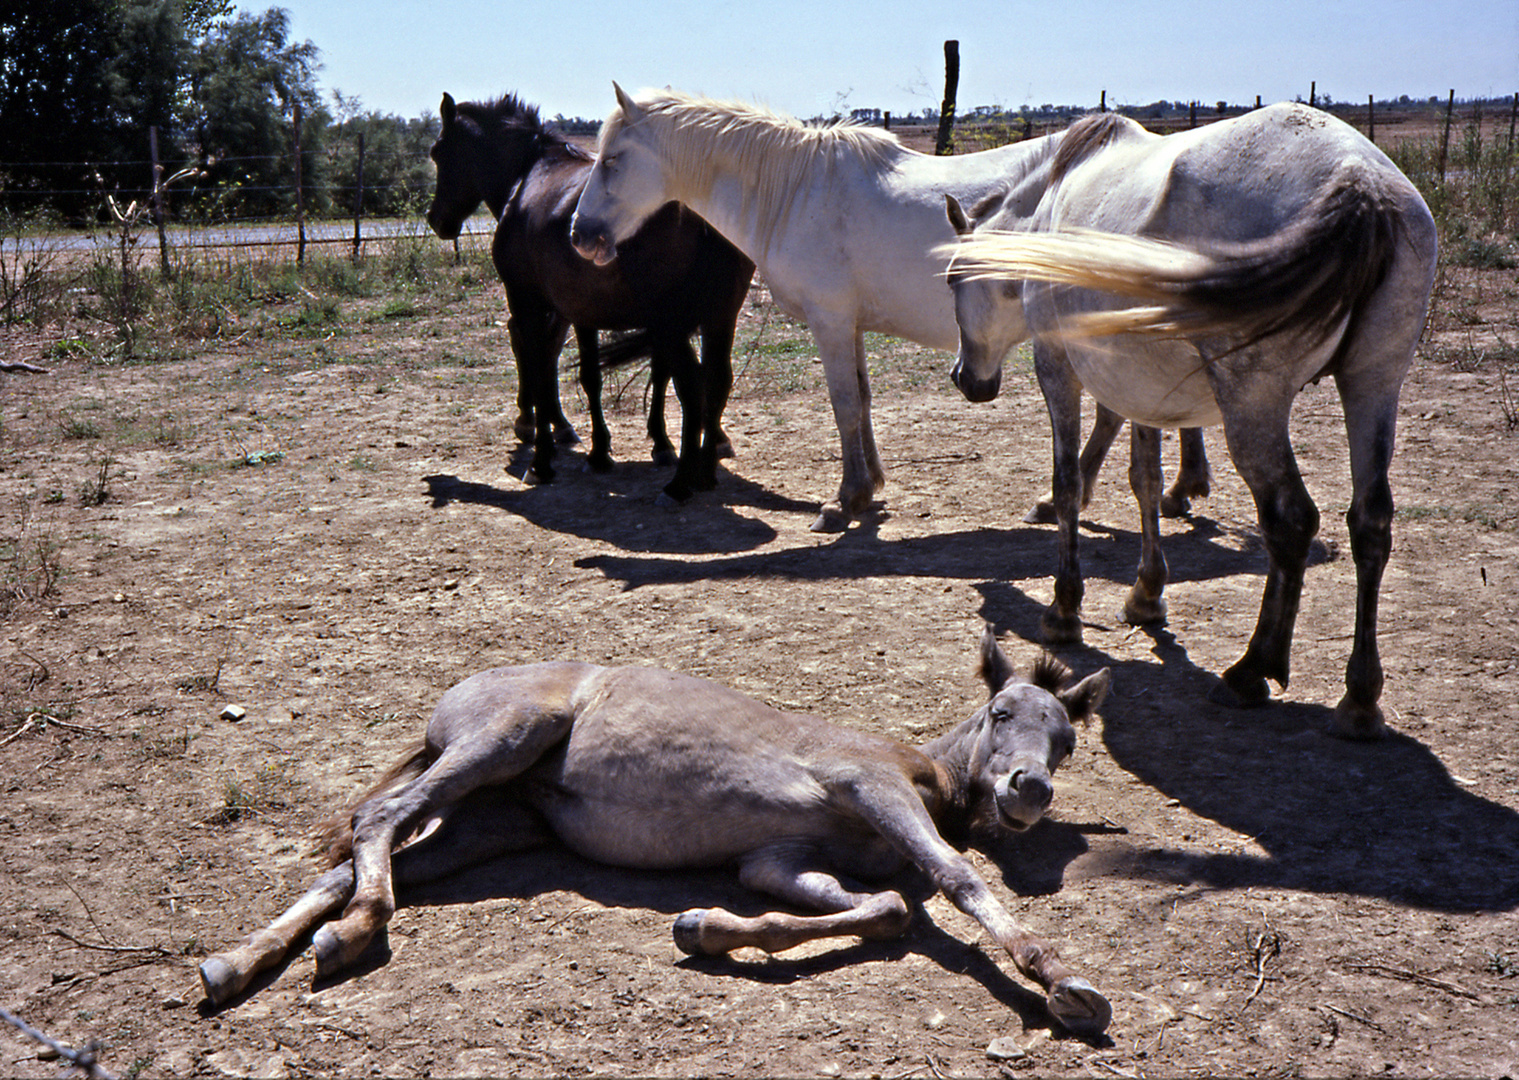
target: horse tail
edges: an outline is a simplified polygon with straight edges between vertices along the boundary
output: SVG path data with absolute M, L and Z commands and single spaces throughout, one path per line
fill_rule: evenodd
M 1222 335 L 1231 340 L 1231 352 L 1283 331 L 1304 334 L 1311 348 L 1324 342 L 1347 320 L 1351 323 L 1388 276 L 1404 226 L 1398 202 L 1385 178 L 1359 162 L 1347 162 L 1301 212 L 1276 233 L 1253 241 L 1178 243 L 1084 229 L 1039 233 L 973 233 L 951 249 L 957 275 L 1034 280 L 1081 287 L 1134 299 L 1144 306 L 1084 313 L 1062 320 L 1060 335 L 1076 337 L 1129 333 L 1171 338 Z
M 372 800 L 396 793 L 420 776 L 437 758 L 423 741 L 396 763 L 367 791 L 343 809 L 335 813 L 318 825 L 314 834 L 314 851 L 322 854 L 329 868 L 336 866 L 351 857 L 353 834 L 353 816 L 359 807 Z
M 652 355 L 653 349 L 652 334 L 647 330 L 638 330 L 624 335 L 599 350 L 599 366 L 604 370 L 620 367 Z

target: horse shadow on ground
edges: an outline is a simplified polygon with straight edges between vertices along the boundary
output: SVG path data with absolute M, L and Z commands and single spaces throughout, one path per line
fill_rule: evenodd
M 1315 893 L 1350 893 L 1431 910 L 1463 914 L 1519 908 L 1519 811 L 1466 791 L 1428 747 L 1396 731 L 1377 743 L 1349 742 L 1325 734 L 1333 710 L 1323 705 L 1278 700 L 1247 711 L 1214 704 L 1205 695 L 1218 678 L 1196 666 L 1169 630 L 1145 629 L 1159 663 L 1119 660 L 1085 644 L 1057 650 L 1058 655 L 1082 674 L 1106 665 L 1113 669 L 1113 689 L 1101 711 L 1103 744 L 1117 765 L 1194 813 L 1255 841 L 1267 854 L 1205 852 L 1164 844 L 1142 848 L 1126 842 L 1105 842 L 1082 863 L 1082 873 L 1160 881 L 1209 889 L 1276 888 Z M 1008 583 L 979 586 L 985 598 L 980 614 L 999 631 L 1037 642 L 1042 605 Z
M 1056 540 L 1049 529 L 1036 526 L 986 527 L 901 539 L 882 539 L 874 522 L 841 534 L 832 544 L 743 553 L 695 562 L 682 558 L 600 555 L 577 559 L 576 567 L 598 570 L 610 579 L 622 582 L 625 591 L 654 584 L 694 584 L 737 579 L 826 581 L 900 576 L 982 581 L 991 573 L 1013 580 L 1053 575 L 1058 555 Z M 1266 557 L 1252 530 L 1230 530 L 1207 518 L 1194 518 L 1190 529 L 1165 538 L 1172 581 L 1203 581 L 1243 574 L 1265 574 Z M 1081 553 L 1084 577 L 1127 583 L 1134 580 L 1140 552 L 1140 538 L 1137 532 L 1084 523 Z M 1310 567 L 1335 557 L 1332 549 L 1319 544 L 1310 558 Z
M 568 892 L 604 908 L 661 912 L 669 917 L 668 936 L 679 913 L 692 909 L 720 906 L 747 917 L 788 907 L 743 887 L 731 870 L 648 871 L 610 867 L 582 858 L 555 842 L 530 850 L 498 857 L 432 883 L 397 890 L 399 907 L 440 907 L 506 900 L 529 901 L 545 893 Z M 757 949 L 726 956 L 686 956 L 672 962 L 720 978 L 735 978 L 766 985 L 785 985 L 873 961 L 898 960 L 910 954 L 923 956 L 946 971 L 975 980 L 995 1000 L 1017 1013 L 1026 1029 L 1052 1027 L 1043 996 L 1008 973 L 980 944 L 959 940 L 936 925 L 921 906 L 936 889 L 926 874 L 910 867 L 889 882 L 917 906 L 915 918 L 904 936 L 884 942 L 845 937 L 827 951 L 794 958 L 783 954 L 755 959 Z M 568 915 L 545 911 L 530 913 L 510 939 L 525 951 L 542 952 L 560 923 L 586 913 L 572 906 Z M 312 989 L 317 991 L 359 979 L 387 965 L 393 957 L 388 934 L 382 931 L 352 966 L 332 978 L 313 981 Z M 259 975 L 242 995 L 218 1009 L 203 1001 L 201 1011 L 206 1017 L 238 1006 L 280 979 L 311 944 L 307 934 L 283 961 Z M 1073 855 L 1085 850 L 1081 845 L 1064 849 Z
M 597 473 L 584 468 L 584 457 L 560 453 L 554 482 L 509 490 L 447 474 L 425 475 L 426 494 L 435 510 L 455 502 L 501 509 L 550 531 L 606 542 L 623 550 L 688 555 L 699 555 L 751 551 L 775 539 L 777 532 L 763 520 L 740 513 L 735 506 L 769 512 L 814 513 L 817 505 L 790 500 L 719 467 L 717 493 L 698 494 L 682 506 L 659 505 L 659 498 L 674 470 L 646 462 L 619 462 L 610 472 Z M 508 465 L 508 471 L 520 474 L 520 469 Z

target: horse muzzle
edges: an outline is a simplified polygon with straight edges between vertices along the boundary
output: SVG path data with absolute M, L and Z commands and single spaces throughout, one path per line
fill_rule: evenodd
M 1015 831 L 1026 830 L 1041 820 L 1053 801 L 1053 785 L 1048 772 L 1042 769 L 1017 769 L 998 780 L 993 790 L 1000 822 L 1006 827 Z
M 609 264 L 616 258 L 616 245 L 611 239 L 609 230 L 595 222 L 583 223 L 578 212 L 571 222 L 570 241 L 577 253 L 601 268 Z
M 1002 374 L 1000 367 L 990 376 L 980 377 L 970 374 L 962 358 L 957 360 L 951 371 L 951 381 L 968 401 L 975 403 L 983 403 L 995 399 L 999 393 Z

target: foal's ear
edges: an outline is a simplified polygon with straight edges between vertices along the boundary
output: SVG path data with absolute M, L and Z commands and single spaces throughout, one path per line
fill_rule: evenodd
M 980 645 L 978 673 L 987 685 L 990 695 L 995 696 L 1015 675 L 1014 667 L 999 645 L 990 624 L 984 627 Z
M 1104 668 L 1069 688 L 1055 695 L 1066 708 L 1072 721 L 1086 724 L 1104 699 L 1110 687 L 1111 681 L 1111 673 L 1109 668 Z
M 958 236 L 968 236 L 972 231 L 972 226 L 961 205 L 952 194 L 945 193 L 947 217 Z
M 455 101 L 450 94 L 444 92 L 440 106 L 440 117 L 444 126 L 450 125 L 454 122 L 457 112 Z

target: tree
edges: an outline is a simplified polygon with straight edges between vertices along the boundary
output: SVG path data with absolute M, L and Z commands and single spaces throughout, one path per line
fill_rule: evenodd
M 189 113 L 186 128 L 214 183 L 230 189 L 224 207 L 262 214 L 287 207 L 293 185 L 293 136 L 290 120 L 295 103 L 302 105 L 303 182 L 318 191 L 320 140 L 329 118 L 322 104 L 314 73 L 320 68 L 319 50 L 312 42 L 290 43 L 288 11 L 272 7 L 259 16 L 240 12 L 235 18 L 216 24 L 195 48 L 189 66 Z

